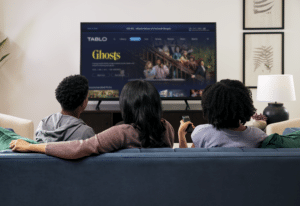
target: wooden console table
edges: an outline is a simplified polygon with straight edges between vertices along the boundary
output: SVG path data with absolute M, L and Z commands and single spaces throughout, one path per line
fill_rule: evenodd
M 86 110 L 81 114 L 80 118 L 88 125 L 94 129 L 95 133 L 99 133 L 113 126 L 119 122 L 122 121 L 121 112 L 117 110 L 115 111 L 99 110 L 101 111 L 95 110 Z M 168 121 L 169 121 L 172 126 L 173 126 L 175 133 L 175 143 L 178 143 L 178 130 L 182 116 L 188 115 L 195 126 L 206 123 L 208 122 L 203 119 L 203 114 L 201 110 L 171 110 L 167 111 L 163 111 L 163 113 L 162 117 Z M 188 133 L 186 136 L 187 138 L 187 142 L 192 142 L 191 139 L 191 134 Z

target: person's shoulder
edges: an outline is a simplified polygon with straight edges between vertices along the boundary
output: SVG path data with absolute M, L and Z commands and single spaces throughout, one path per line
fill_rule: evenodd
M 195 127 L 195 128 L 191 135 L 191 138 L 195 146 L 201 148 L 201 147 L 205 147 L 205 143 L 207 140 L 211 135 L 211 134 L 215 132 L 215 128 L 210 124 L 202 124 Z
M 108 129 L 107 130 L 107 131 L 118 134 L 122 133 L 123 135 L 128 136 L 126 135 L 131 135 L 137 133 L 137 128 L 132 124 L 122 124 L 114 126 L 113 126 Z
M 174 129 L 170 122 L 163 118 L 162 117 L 161 121 L 166 129 L 170 128 L 174 130 Z
M 208 124 L 202 124 L 197 126 L 196 126 L 191 136 L 194 137 L 201 136 L 205 137 L 203 136 L 204 132 L 206 134 L 210 132 L 214 132 L 217 130 L 212 126 L 214 125 Z
M 250 126 L 248 126 L 247 129 L 248 129 L 250 134 L 252 135 L 261 136 L 265 137 L 268 136 L 265 132 L 260 129 L 256 127 Z
M 43 121 L 53 118 L 58 118 L 62 117 L 62 115 L 59 111 L 58 113 L 54 113 L 47 116 L 42 119 L 42 121 Z
M 175 132 L 173 127 L 167 120 L 162 118 L 161 121 L 162 122 L 164 127 L 165 127 L 164 137 L 168 143 L 170 147 L 173 147 L 174 141 Z
M 57 122 L 58 120 L 62 118 L 62 114 L 60 113 L 56 113 L 52 114 L 48 116 L 45 117 L 40 121 L 39 126 L 43 125 L 47 125 L 49 123 Z
M 194 131 L 209 130 L 214 130 L 216 129 L 212 126 L 214 125 L 208 124 L 203 124 L 196 126 L 194 130 Z

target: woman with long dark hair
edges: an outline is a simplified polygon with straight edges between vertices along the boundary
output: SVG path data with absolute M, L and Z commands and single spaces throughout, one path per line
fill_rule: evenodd
M 114 126 L 86 140 L 79 140 L 66 142 L 62 142 L 42 144 L 31 144 L 23 140 L 14 140 L 10 143 L 10 147 L 13 151 L 24 152 L 37 152 L 66 159 L 76 159 L 94 154 L 99 154 L 127 148 L 142 148 L 165 147 L 173 147 L 174 139 L 174 130 L 170 123 L 164 119 L 161 118 L 162 110 L 161 100 L 158 92 L 152 84 L 146 81 L 139 80 L 127 83 L 122 90 L 120 97 L 120 106 L 124 124 Z

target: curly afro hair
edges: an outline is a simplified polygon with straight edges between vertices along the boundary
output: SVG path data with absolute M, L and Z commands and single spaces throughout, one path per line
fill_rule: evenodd
M 203 92 L 202 97 L 202 105 L 204 118 L 208 119 L 208 123 L 213 125 L 216 129 L 227 128 L 238 128 L 240 123 L 244 124 L 254 115 L 256 110 L 253 104 L 252 95 L 251 91 L 245 87 L 243 83 L 237 80 L 232 80 L 226 79 L 211 85 L 207 86 Z
M 72 75 L 63 79 L 59 84 L 55 91 L 56 98 L 57 100 L 60 104 L 63 110 L 69 111 L 73 111 L 83 103 L 87 96 L 89 87 L 88 86 L 88 81 L 84 76 L 80 75 Z

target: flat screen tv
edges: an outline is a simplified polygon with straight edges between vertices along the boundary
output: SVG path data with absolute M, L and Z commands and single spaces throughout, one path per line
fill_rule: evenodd
M 216 82 L 216 23 L 196 23 L 191 23 L 81 23 L 81 64 L 80 73 L 86 77 L 89 81 L 89 100 L 118 100 L 121 91 L 123 87 L 127 82 L 142 79 L 151 82 L 157 89 L 163 100 L 171 100 L 184 99 L 182 100 L 201 99 L 202 90 L 208 85 Z

